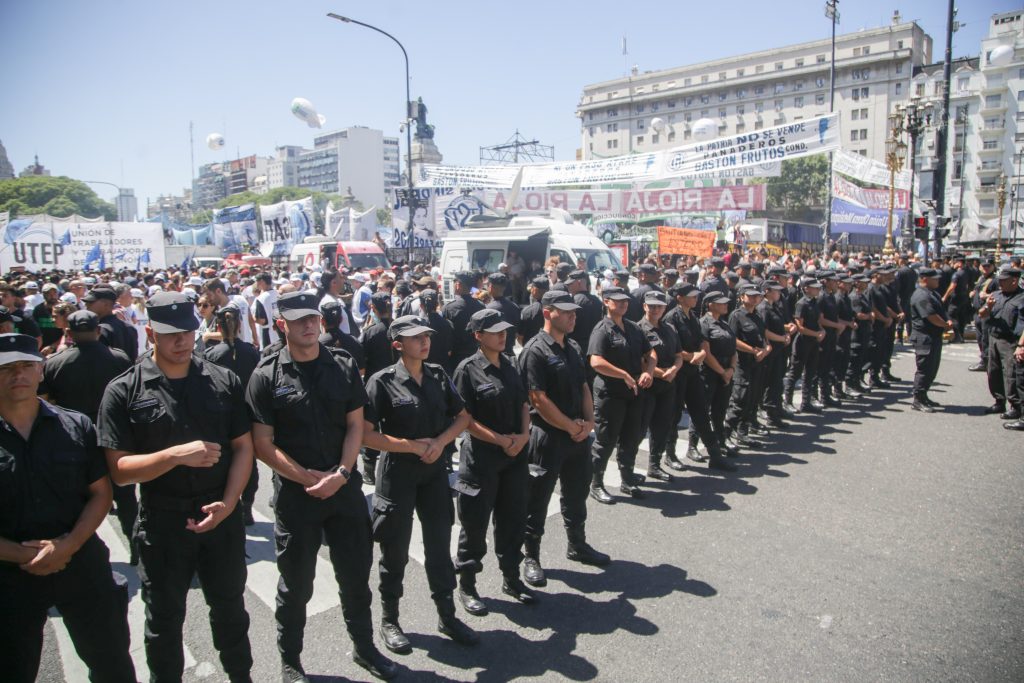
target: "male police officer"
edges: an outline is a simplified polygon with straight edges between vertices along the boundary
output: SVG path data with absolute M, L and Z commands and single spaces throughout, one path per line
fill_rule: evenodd
M 521 308 L 505 295 L 509 284 L 509 278 L 502 272 L 498 272 L 489 274 L 487 280 L 489 293 L 493 299 L 485 308 L 499 311 L 504 321 L 513 327 L 506 336 L 506 343 L 505 354 L 512 354 L 516 340 L 516 334 L 519 328 L 521 320 Z
M 43 642 L 43 629 L 50 607 L 59 609 L 76 650 L 89 669 L 91 681 L 133 682 L 137 679 L 129 652 L 126 587 L 115 585 L 106 547 L 94 533 L 110 509 L 112 494 L 105 461 L 97 443 L 93 424 L 81 414 L 51 405 L 35 396 L 44 372 L 36 338 L 8 333 L 0 335 L 0 598 L 4 615 L 0 622 L 0 656 L 4 679 L 17 683 L 32 683 L 38 672 Z
M 223 666 L 231 681 L 248 681 L 252 660 L 248 637 L 249 618 L 243 600 L 246 580 L 245 537 L 241 507 L 236 507 L 253 467 L 250 423 L 240 382 L 235 374 L 192 354 L 195 330 L 199 327 L 192 303 L 180 292 L 160 292 L 149 299 L 147 335 L 154 351 L 108 385 L 99 413 L 100 446 L 104 446 L 112 477 L 117 484 L 140 483 L 140 511 L 136 531 L 143 599 L 146 604 L 146 653 L 153 681 L 181 681 L 184 664 L 182 637 L 187 593 L 193 576 L 197 573 L 210 611 L 211 630 Z
M 115 291 L 109 285 L 97 285 L 84 296 L 85 307 L 98 316 L 100 329 L 100 340 L 111 347 L 120 349 L 125 352 L 129 359 L 134 360 L 138 354 L 138 336 L 133 328 L 113 314 L 113 310 L 117 297 Z
M 39 389 L 46 399 L 62 407 L 84 413 L 95 425 L 100 404 L 108 383 L 132 365 L 127 355 L 119 349 L 107 346 L 99 341 L 99 317 L 90 311 L 81 310 L 68 314 L 67 321 L 70 335 L 75 345 L 48 357 L 44 365 L 43 382 Z M 137 511 L 134 485 L 114 486 L 114 495 L 119 523 L 126 538 L 131 539 Z M 131 563 L 136 564 L 137 554 L 133 544 Z
M 318 342 L 320 315 L 312 292 L 292 292 L 281 296 L 277 307 L 284 322 L 286 346 L 276 355 L 263 359 L 251 378 L 246 395 L 253 418 L 253 437 L 257 456 L 274 470 L 277 564 L 280 572 L 276 614 L 283 678 L 288 681 L 306 680 L 300 660 L 307 603 L 312 596 L 317 554 L 323 540 L 327 543 L 338 584 L 345 623 L 354 646 L 353 661 L 385 680 L 395 675 L 395 665 L 378 651 L 373 642 L 369 583 L 372 554 L 370 522 L 358 472 L 353 472 L 362 440 L 365 393 L 356 367 L 349 357 L 335 354 Z
M 542 276 L 532 279 L 529 290 L 531 302 L 522 309 L 519 330 L 517 336 L 519 342 L 522 347 L 543 328 L 544 322 L 542 311 L 541 298 L 549 289 L 550 283 L 547 277 Z
M 945 331 L 953 328 L 954 324 L 947 316 L 937 290 L 939 282 L 939 272 L 929 268 L 923 268 L 918 271 L 919 286 L 912 296 L 910 309 L 912 330 L 910 340 L 915 349 L 916 367 L 912 409 L 930 414 L 939 405 L 928 397 L 927 393 L 938 371 L 941 358 L 942 336 Z
M 1002 419 L 1018 421 L 1022 418 L 1022 407 L 1018 386 L 1021 374 L 1014 357 L 1016 344 L 1020 335 L 1016 328 L 1022 314 L 1021 308 L 1024 304 L 1024 291 L 1019 286 L 1021 271 L 1011 266 L 1004 266 L 997 272 L 999 291 L 989 295 L 984 306 L 979 311 L 979 317 L 985 320 L 985 328 L 989 334 L 988 385 L 995 402 L 986 412 L 991 413 L 1002 412 Z
M 472 297 L 471 293 L 476 277 L 472 271 L 462 271 L 454 274 L 454 288 L 455 298 L 447 303 L 442 310 L 442 316 L 450 322 L 454 331 L 450 364 L 455 368 L 464 359 L 474 354 L 477 349 L 477 343 L 468 326 L 470 317 L 484 306 L 480 301 Z
M 531 404 L 530 477 L 526 531 L 524 546 L 524 580 L 536 588 L 547 584 L 540 561 L 540 547 L 545 528 L 548 504 L 557 481 L 561 483 L 561 512 L 569 543 L 567 559 L 602 567 L 610 562 L 608 556 L 593 549 L 586 541 L 585 529 L 587 492 L 591 477 L 591 465 L 588 438 L 594 426 L 593 404 L 580 349 L 570 337 L 579 307 L 567 292 L 551 290 L 541 298 L 545 327 L 522 350 L 518 362 Z

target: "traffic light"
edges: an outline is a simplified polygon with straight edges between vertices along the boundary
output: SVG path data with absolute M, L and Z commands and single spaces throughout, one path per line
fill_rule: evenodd
M 936 228 L 936 239 L 941 240 L 945 239 L 949 235 L 950 229 L 946 227 L 951 220 L 951 217 L 945 216 L 935 216 Z
M 916 240 L 927 241 L 929 232 L 928 223 L 928 217 L 925 215 L 914 217 L 914 236 Z

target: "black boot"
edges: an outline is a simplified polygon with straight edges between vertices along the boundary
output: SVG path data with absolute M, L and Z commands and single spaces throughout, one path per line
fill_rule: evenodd
M 821 394 L 821 405 L 829 407 L 838 407 L 842 404 L 833 397 L 830 383 L 826 382 L 822 382 L 820 394 Z
M 898 383 L 902 381 L 901 379 L 893 375 L 889 369 L 883 369 L 882 373 L 882 377 L 886 382 L 893 383 Z
M 724 457 L 720 448 L 715 444 L 706 444 L 709 456 L 708 461 L 708 468 L 724 471 L 736 471 L 736 466 L 730 462 Z
M 532 538 L 527 536 L 524 543 L 524 550 L 523 575 L 526 583 L 535 587 L 541 587 L 546 586 L 546 578 L 542 567 L 539 560 L 540 546 L 540 538 Z
M 282 655 L 282 662 L 281 671 L 283 683 L 310 683 L 305 673 L 298 656 L 286 656 Z
M 537 601 L 534 592 L 529 589 L 522 581 L 517 574 L 507 574 L 504 578 L 502 586 L 502 592 L 523 604 L 533 604 Z
M 677 458 L 674 452 L 667 452 L 664 457 L 665 463 L 669 468 L 678 471 L 683 471 L 685 467 L 684 463 Z
M 412 648 L 399 623 L 399 604 L 397 600 L 393 601 L 384 600 L 382 604 L 382 620 L 380 626 L 380 635 L 387 649 L 398 654 L 408 654 Z
M 570 560 L 593 566 L 604 566 L 610 563 L 610 558 L 609 556 L 594 549 L 586 542 L 585 531 L 582 528 L 578 529 L 567 529 L 568 541 L 569 541 L 566 556 Z
M 782 409 L 790 418 L 798 412 L 798 411 L 793 402 L 794 391 L 792 387 L 784 389 L 784 401 Z
M 844 393 L 846 397 L 853 399 L 861 397 L 863 393 L 857 385 L 857 384 L 848 381 L 846 383 Z
M 916 411 L 928 413 L 933 413 L 935 412 L 934 408 L 930 405 L 919 395 L 915 395 L 912 405 L 912 409 Z
M 623 496 L 639 499 L 644 498 L 644 494 L 639 487 L 641 481 L 638 476 L 633 473 L 631 469 L 620 468 L 620 479 L 621 481 L 619 489 Z
M 647 472 L 647 478 L 664 482 L 671 482 L 673 477 L 661 468 L 662 455 L 651 453 L 649 457 L 649 464 Z
M 719 436 L 719 440 L 718 447 L 720 451 L 724 456 L 733 457 L 737 457 L 739 452 L 738 444 L 731 440 L 731 435 L 727 431 Z M 709 459 L 710 457 L 710 448 L 709 450 Z
M 458 598 L 464 609 L 470 614 L 476 616 L 484 616 L 489 612 L 486 606 L 480 598 L 476 586 L 476 573 L 466 571 L 459 574 L 459 579 Z
M 467 646 L 474 646 L 479 643 L 479 637 L 473 630 L 459 619 L 456 615 L 454 602 L 452 594 L 446 594 L 435 599 L 435 604 L 437 608 L 439 617 L 438 626 L 438 631 L 447 636 L 457 643 Z
M 606 505 L 610 505 L 616 502 L 612 496 L 608 493 L 604 486 L 604 468 L 602 463 L 595 462 L 590 491 L 591 498 L 598 502 Z
M 699 434 L 693 430 L 689 430 L 688 447 L 685 457 L 691 461 L 700 463 L 706 461 L 706 456 L 702 455 L 698 449 Z
M 363 668 L 373 676 L 383 680 L 392 680 L 398 673 L 396 664 L 381 653 L 372 642 L 357 645 L 354 649 L 353 656 L 353 662 Z

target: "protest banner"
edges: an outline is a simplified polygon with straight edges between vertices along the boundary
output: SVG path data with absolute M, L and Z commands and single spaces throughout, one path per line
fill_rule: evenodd
M 708 257 L 712 255 L 717 233 L 708 231 L 660 226 L 657 229 L 659 253 L 664 254 L 689 255 L 697 257 Z

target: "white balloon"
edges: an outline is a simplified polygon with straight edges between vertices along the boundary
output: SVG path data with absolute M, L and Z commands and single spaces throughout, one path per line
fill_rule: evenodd
M 664 131 L 666 126 L 665 120 L 659 117 L 656 117 L 651 120 L 650 125 L 651 129 L 656 133 L 660 133 Z
M 1009 64 L 1013 58 L 1014 50 L 1012 46 L 1008 45 L 1000 45 L 991 51 L 989 58 L 989 63 L 994 66 L 1000 67 Z
M 218 151 L 225 147 L 225 141 L 223 136 L 219 133 L 210 133 L 206 138 L 206 143 L 209 148 L 214 151 Z
M 298 118 L 306 123 L 310 128 L 319 128 L 326 122 L 326 118 L 322 115 L 318 114 L 315 107 L 308 99 L 297 97 L 291 101 L 291 112 Z
M 694 140 L 701 142 L 712 140 L 718 136 L 718 122 L 708 118 L 704 118 L 697 121 L 693 124 L 691 133 Z

